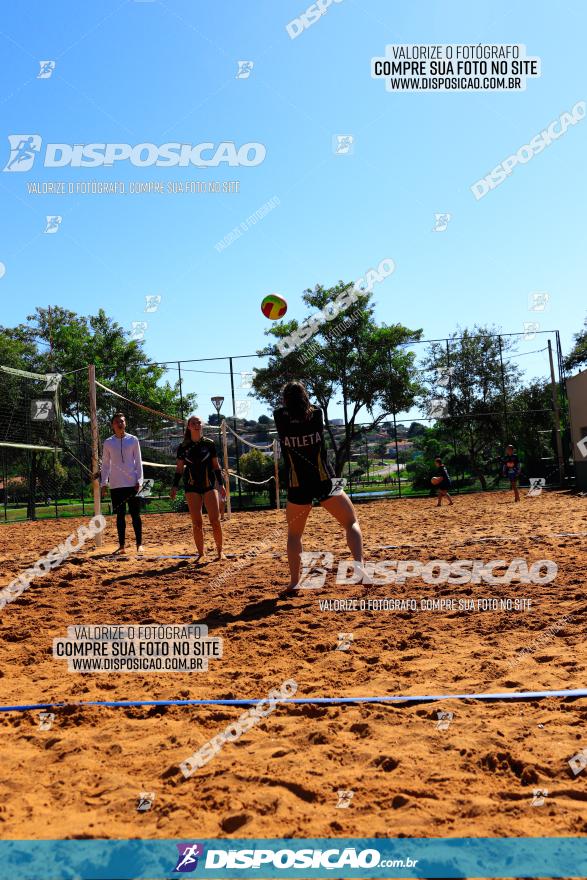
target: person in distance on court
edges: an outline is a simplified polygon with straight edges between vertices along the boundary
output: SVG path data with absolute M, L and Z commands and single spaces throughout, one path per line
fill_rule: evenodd
M 327 460 L 324 436 L 324 423 L 322 409 L 311 404 L 305 386 L 300 382 L 289 382 L 282 389 L 283 406 L 276 409 L 273 415 L 285 461 L 288 498 L 286 512 L 288 526 L 287 551 L 291 582 L 282 595 L 292 594 L 304 586 L 300 579 L 300 569 L 303 531 L 314 500 L 327 510 L 340 524 L 345 531 L 347 543 L 358 570 L 363 574 L 363 554 L 362 535 L 352 502 L 343 490 Z
M 441 457 L 435 458 L 436 469 L 436 473 L 432 480 L 433 485 L 436 486 L 438 499 L 437 506 L 441 507 L 442 499 L 446 497 L 450 505 L 452 506 L 453 502 L 449 494 L 449 490 L 451 487 L 451 480 L 446 467 L 444 466 Z
M 503 461 L 502 472 L 503 476 L 510 481 L 510 487 L 514 493 L 514 502 L 520 502 L 520 496 L 518 486 L 518 481 L 521 470 L 521 466 L 518 457 L 515 453 L 513 445 L 509 444 L 506 448 L 506 455 Z
M 141 452 L 138 438 L 126 432 L 126 420 L 123 413 L 118 412 L 112 417 L 111 424 L 113 435 L 104 441 L 101 472 L 101 494 L 104 498 L 109 484 L 112 507 L 112 512 L 116 514 L 116 522 L 119 546 L 115 553 L 125 554 L 126 512 L 127 503 L 131 518 L 138 553 L 143 553 L 142 538 L 142 523 L 140 513 L 140 500 L 137 496 L 143 481 L 143 472 Z
M 212 440 L 203 436 L 203 423 L 199 417 L 191 416 L 188 420 L 184 438 L 176 453 L 176 471 L 170 496 L 174 500 L 183 475 L 184 491 L 191 518 L 194 538 L 199 559 L 203 558 L 205 550 L 204 545 L 202 510 L 204 500 L 212 529 L 217 552 L 217 559 L 222 559 L 223 534 L 220 519 L 218 495 L 215 489 L 215 481 L 219 484 L 222 501 L 226 498 L 223 475 L 220 468 L 215 444 Z

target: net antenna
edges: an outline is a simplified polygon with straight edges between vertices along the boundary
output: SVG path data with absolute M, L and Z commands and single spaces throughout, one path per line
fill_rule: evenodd
M 276 492 L 276 509 L 280 511 L 279 482 L 279 459 L 278 442 L 275 440 L 268 444 L 256 444 L 251 442 L 240 435 L 232 429 L 225 419 L 222 424 L 222 433 L 224 458 L 226 465 L 225 469 L 227 489 L 227 514 L 229 519 L 231 510 L 230 501 L 230 483 L 228 478 L 231 476 L 236 480 L 253 485 L 264 485 L 275 480 Z M 265 452 L 271 452 L 274 463 L 274 475 L 263 481 L 254 481 L 246 479 L 228 468 L 227 431 L 231 433 L 235 439 L 235 441 L 239 441 L 252 448 L 259 449 Z

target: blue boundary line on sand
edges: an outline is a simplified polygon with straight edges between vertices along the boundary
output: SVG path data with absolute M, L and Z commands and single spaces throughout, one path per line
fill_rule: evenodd
M 502 693 L 453 694 L 435 695 L 400 695 L 372 697 L 321 697 L 291 698 L 278 701 L 285 704 L 341 705 L 339 704 L 429 702 L 453 699 L 472 699 L 488 701 L 511 700 L 515 701 L 553 697 L 574 698 L 587 697 L 587 688 L 580 689 Z M 148 700 L 124 701 L 89 701 L 27 704 L 11 706 L 0 706 L 0 712 L 20 712 L 44 709 L 62 708 L 71 706 L 80 707 L 88 706 L 115 707 L 170 706 L 247 706 L 262 702 L 266 698 L 249 698 L 243 699 Z

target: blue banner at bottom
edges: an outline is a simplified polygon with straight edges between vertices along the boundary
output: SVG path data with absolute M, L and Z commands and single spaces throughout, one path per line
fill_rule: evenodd
M 551 878 L 587 878 L 587 837 L 560 837 L 556 838 L 442 838 L 226 839 L 130 840 L 0 841 L 0 876 L 9 880 L 124 880 L 154 880 L 192 876 L 224 878 L 322 878 L 326 877 L 365 878 L 514 878 L 522 877 Z

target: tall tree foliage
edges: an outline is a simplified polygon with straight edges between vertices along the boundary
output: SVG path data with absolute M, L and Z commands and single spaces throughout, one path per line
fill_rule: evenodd
M 421 338 L 422 330 L 411 330 L 399 324 L 379 327 L 374 321 L 370 293 L 364 293 L 353 305 L 341 310 L 335 318 L 321 323 L 312 339 L 283 357 L 275 343 L 259 354 L 269 355 L 269 364 L 255 372 L 253 387 L 257 397 L 274 407 L 280 403 L 280 389 L 285 382 L 297 379 L 304 382 L 312 399 L 320 405 L 324 412 L 326 428 L 334 451 L 336 473 L 340 474 L 353 440 L 359 432 L 359 424 L 366 420 L 369 429 L 375 428 L 392 413 L 407 410 L 412 406 L 421 390 L 417 377 L 413 353 L 402 347 L 407 343 Z M 312 312 L 325 309 L 353 285 L 341 283 L 329 289 L 319 285 L 304 292 L 303 300 Z M 342 437 L 332 429 L 330 413 L 334 403 L 342 403 L 345 409 L 347 429 Z M 266 332 L 277 340 L 283 339 L 299 328 L 298 321 L 278 322 Z

